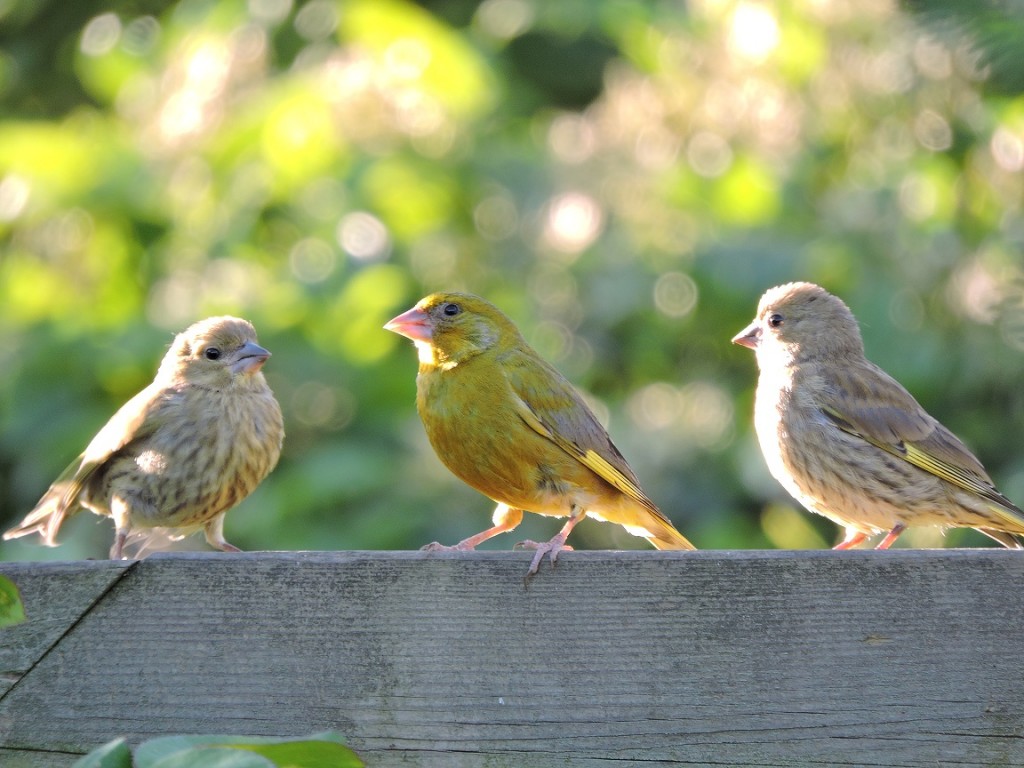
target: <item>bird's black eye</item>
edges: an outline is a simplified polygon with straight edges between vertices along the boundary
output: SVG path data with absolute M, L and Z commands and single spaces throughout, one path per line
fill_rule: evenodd
M 460 306 L 455 303 L 449 303 L 444 306 L 442 310 L 444 315 L 451 317 L 458 315 L 462 311 Z
M 221 352 L 218 348 L 214 347 L 207 347 L 203 353 L 205 358 L 209 360 L 216 360 L 220 358 Z
M 778 313 L 772 313 L 767 320 L 769 326 L 773 328 L 778 328 L 782 326 L 784 322 L 784 319 L 782 315 Z

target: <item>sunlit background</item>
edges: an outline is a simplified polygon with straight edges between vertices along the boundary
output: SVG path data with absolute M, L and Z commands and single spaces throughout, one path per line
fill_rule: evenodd
M 416 357 L 410 344 L 380 326 L 433 289 L 466 289 L 489 298 L 510 314 L 537 349 L 582 389 L 653 497 L 686 536 L 703 548 L 824 547 L 839 539 L 834 525 L 799 511 L 766 470 L 751 429 L 755 359 L 728 339 L 748 322 L 764 289 L 795 278 L 818 282 L 847 300 L 861 321 L 868 353 L 976 450 L 1005 494 L 1024 503 L 1024 97 L 1024 16 L 1000 3 L 823 0 L 650 2 L 623 0 L 455 0 L 418 5 L 397 0 L 193 0 L 114 3 L 0 0 L 0 525 L 19 520 L 119 405 L 149 382 L 173 334 L 203 316 L 230 312 L 251 319 L 273 356 L 264 370 L 284 409 L 288 436 L 279 469 L 227 519 L 226 536 L 244 549 L 400 549 L 458 540 L 487 526 L 493 504 L 446 473 L 427 443 L 414 408 Z M 113 536 L 110 522 L 85 513 L 69 522 L 55 551 L 25 540 L 0 545 L 3 559 L 103 557 Z M 587 521 L 572 534 L 577 547 L 647 547 L 615 526 Z M 987 544 L 978 534 L 921 531 L 904 536 L 901 545 Z M 559 523 L 530 515 L 520 530 L 485 545 L 505 549 L 519 539 L 551 537 Z

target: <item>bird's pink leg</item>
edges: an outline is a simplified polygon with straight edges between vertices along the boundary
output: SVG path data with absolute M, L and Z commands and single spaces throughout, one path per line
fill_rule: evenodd
M 586 511 L 574 506 L 570 517 L 559 533 L 547 542 L 522 541 L 517 544 L 517 548 L 535 549 L 536 551 L 527 574 L 527 579 L 536 573 L 544 556 L 548 555 L 553 568 L 556 562 L 558 553 L 564 550 L 572 550 L 571 546 L 566 545 L 567 538 L 572 530 L 585 515 Z
M 119 528 L 115 533 L 114 541 L 109 554 L 109 558 L 112 560 L 119 560 L 123 559 L 123 548 L 126 541 L 127 533 Z
M 115 524 L 115 538 L 109 554 L 110 560 L 121 560 L 123 556 L 123 550 L 130 527 L 130 508 L 126 501 L 118 495 L 114 495 L 111 501 L 111 516 Z
M 210 545 L 216 549 L 226 552 L 242 552 L 239 548 L 231 544 L 225 540 L 223 533 L 224 514 L 220 514 L 205 525 L 204 530 L 205 538 Z
M 875 548 L 881 550 L 888 549 L 906 528 L 904 524 L 900 523 L 895 526 Z
M 422 547 L 421 551 L 469 551 L 485 541 L 499 534 L 512 530 L 522 522 L 523 511 L 504 504 L 499 504 L 492 517 L 494 525 L 490 528 L 467 538 L 452 546 L 443 545 L 437 542 L 433 542 Z
M 868 537 L 863 533 L 849 527 L 846 531 L 845 538 L 831 549 L 836 550 L 845 550 L 853 547 L 865 540 Z

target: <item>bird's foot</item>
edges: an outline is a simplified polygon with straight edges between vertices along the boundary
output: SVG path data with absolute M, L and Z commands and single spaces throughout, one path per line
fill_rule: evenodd
M 831 548 L 834 550 L 844 550 L 852 548 L 856 546 L 867 538 L 866 534 L 853 530 L 847 530 L 844 540 Z
M 429 552 L 457 552 L 473 551 L 476 546 L 465 542 L 460 542 L 455 545 L 444 545 L 436 541 L 420 547 L 420 551 Z
M 118 528 L 115 533 L 115 538 L 109 553 L 109 559 L 114 560 L 118 560 L 125 559 L 123 552 L 125 544 L 127 540 L 127 530 L 123 528 Z
M 888 549 L 902 533 L 907 527 L 901 523 L 897 523 L 893 528 L 875 548 L 875 549 L 880 550 Z
M 548 542 L 539 542 L 528 540 L 519 542 L 515 545 L 514 549 L 531 549 L 536 551 L 526 577 L 536 574 L 545 555 L 548 555 L 551 566 L 555 566 L 558 554 L 562 551 L 573 551 L 573 547 L 564 543 L 564 537 L 556 536 Z

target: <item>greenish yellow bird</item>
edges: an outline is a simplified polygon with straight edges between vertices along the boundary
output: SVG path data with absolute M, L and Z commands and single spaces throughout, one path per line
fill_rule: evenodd
M 870 536 L 887 533 L 876 548 L 887 549 L 908 526 L 972 527 L 1008 548 L 1022 548 L 1015 536 L 1024 534 L 1024 512 L 997 490 L 980 462 L 957 437 L 927 413 L 900 383 L 866 358 L 858 323 L 845 303 L 815 284 L 799 282 L 773 287 L 762 296 L 754 321 L 731 340 L 755 351 L 759 370 L 755 409 L 755 429 L 771 474 L 805 507 L 845 527 L 845 537 L 834 549 L 852 548 Z
M 281 411 L 260 369 L 271 354 L 258 344 L 252 324 L 242 319 L 223 315 L 198 322 L 176 336 L 163 359 L 153 382 L 121 407 L 93 439 L 82 454 L 71 463 L 22 522 L 4 534 L 5 540 L 37 533 L 52 547 L 63 519 L 83 508 L 114 520 L 116 531 L 110 557 L 120 560 L 128 537 L 145 542 L 162 533 L 175 538 L 203 529 L 209 545 L 224 551 L 239 551 L 223 537 L 223 515 L 254 490 L 279 460 L 284 433 Z
M 418 351 L 417 408 L 432 447 L 451 473 L 499 504 L 493 515 L 493 526 L 450 547 L 431 544 L 428 549 L 470 550 L 493 536 L 513 529 L 521 522 L 524 510 L 544 515 L 570 518 L 556 536 L 546 543 L 525 542 L 521 545 L 537 550 L 527 575 L 535 573 L 546 553 L 553 565 L 574 526 L 585 516 L 616 523 L 660 549 L 695 550 L 640 488 L 637 477 L 575 388 L 531 348 L 511 320 L 485 299 L 462 293 L 434 293 L 383 326 L 412 340 Z

